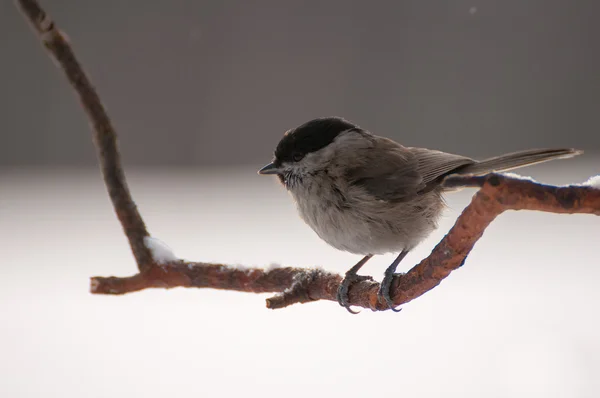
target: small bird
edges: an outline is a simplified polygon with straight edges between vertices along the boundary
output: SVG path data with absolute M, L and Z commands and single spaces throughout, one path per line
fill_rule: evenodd
M 348 290 L 351 283 L 361 278 L 356 273 L 374 255 L 389 253 L 400 253 L 386 270 L 379 291 L 379 298 L 385 301 L 389 308 L 396 312 L 389 293 L 394 274 L 400 261 L 435 229 L 445 206 L 442 194 L 449 191 L 442 186 L 443 178 L 453 174 L 467 174 L 480 175 L 507 170 L 560 158 L 568 158 L 582 153 L 573 149 L 534 149 L 512 153 L 480 161 L 466 157 L 423 148 L 406 147 L 388 138 L 377 136 L 340 117 L 325 117 L 311 120 L 286 132 L 275 149 L 273 161 L 257 171 L 262 175 L 276 175 L 294 199 L 300 217 L 327 243 L 337 249 L 364 256 L 358 263 L 348 270 L 337 292 L 337 300 L 341 306 L 354 313 L 348 302 Z

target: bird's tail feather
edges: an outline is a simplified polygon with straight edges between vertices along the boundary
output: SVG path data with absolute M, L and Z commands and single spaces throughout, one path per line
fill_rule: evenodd
M 470 174 L 481 175 L 493 172 L 499 172 L 506 171 L 517 168 L 556 159 L 561 159 L 573 157 L 583 153 L 582 151 L 573 149 L 534 149 L 511 153 L 496 157 L 491 158 L 468 165 L 455 171 L 456 174 Z

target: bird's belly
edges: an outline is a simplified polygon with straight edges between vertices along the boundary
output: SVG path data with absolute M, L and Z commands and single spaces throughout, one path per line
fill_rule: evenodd
M 299 213 L 305 222 L 328 244 L 340 250 L 363 255 L 393 253 L 412 249 L 436 228 L 436 222 L 441 210 L 435 212 L 435 217 L 418 209 L 411 209 L 415 204 L 408 203 L 391 207 L 386 211 L 382 211 L 383 204 L 375 211 L 357 211 L 355 207 L 349 206 L 343 206 L 337 203 L 325 201 L 320 198 L 313 200 L 296 200 Z

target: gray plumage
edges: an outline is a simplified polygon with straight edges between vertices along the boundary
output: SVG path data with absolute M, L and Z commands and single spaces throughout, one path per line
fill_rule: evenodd
M 374 135 L 341 118 L 325 118 L 313 120 L 287 133 L 276 148 L 274 162 L 261 170 L 261 174 L 277 174 L 294 199 L 300 216 L 325 242 L 338 249 L 362 255 L 409 251 L 433 231 L 444 208 L 442 179 L 451 174 L 483 174 L 502 171 L 559 158 L 567 158 L 581 153 L 572 149 L 537 149 L 513 153 L 481 161 L 429 149 L 405 147 L 391 140 Z

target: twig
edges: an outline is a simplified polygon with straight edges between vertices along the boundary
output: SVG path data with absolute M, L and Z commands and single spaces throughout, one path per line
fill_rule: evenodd
M 68 80 L 78 95 L 83 107 L 89 118 L 93 127 L 93 136 L 103 177 L 114 208 L 129 242 L 140 271 L 145 271 L 154 264 L 149 250 L 144 244 L 144 237 L 149 235 L 143 220 L 130 194 L 122 168 L 117 143 L 117 136 L 112 124 L 100 99 L 75 56 L 66 38 L 58 29 L 52 20 L 41 8 L 36 0 L 17 0 L 21 10 L 30 22 L 38 37 L 65 74 Z
M 342 276 L 319 269 L 308 269 L 287 267 L 266 269 L 250 268 L 242 269 L 221 264 L 198 263 L 179 260 L 158 266 L 144 242 L 144 238 L 149 236 L 143 221 L 129 193 L 122 168 L 116 142 L 116 134 L 96 93 L 73 54 L 69 44 L 35 0 L 19 0 L 18 4 L 32 24 L 40 39 L 63 70 L 78 95 L 94 129 L 94 136 L 102 172 L 113 205 L 133 251 L 140 273 L 130 277 L 92 277 L 91 292 L 98 294 L 123 294 L 150 288 L 190 287 L 223 289 L 257 293 L 276 292 L 280 294 L 266 300 L 268 308 L 282 308 L 292 304 L 321 300 L 334 300 Z M 480 177 L 465 176 L 448 178 L 444 183 L 451 187 L 479 187 L 478 191 L 449 232 L 427 257 L 407 273 L 394 278 L 391 289 L 393 302 L 398 305 L 411 301 L 435 287 L 454 270 L 461 267 L 469 253 L 486 228 L 498 215 L 508 210 L 536 210 L 554 213 L 582 213 L 600 215 L 600 189 L 586 186 L 556 187 L 496 174 Z M 377 294 L 379 284 L 369 277 L 350 286 L 349 300 L 352 305 L 379 310 L 387 310 L 387 305 L 379 301 Z

